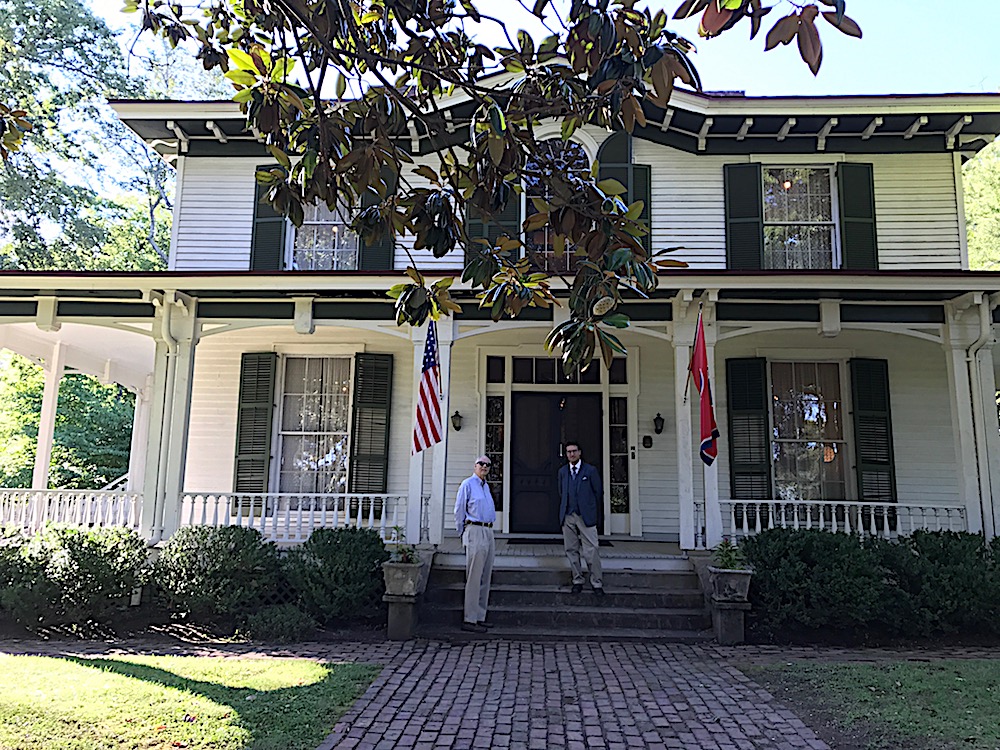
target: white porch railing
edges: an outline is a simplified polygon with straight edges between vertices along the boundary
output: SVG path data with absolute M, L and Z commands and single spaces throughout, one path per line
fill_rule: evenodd
M 19 528 L 25 532 L 34 533 L 49 523 L 65 525 L 83 529 L 120 526 L 137 530 L 140 522 L 141 494 L 102 490 L 66 490 L 0 489 L 0 526 Z
M 966 531 L 967 527 L 964 507 L 904 502 L 886 503 L 851 501 L 822 501 L 798 502 L 721 500 L 723 533 L 733 538 L 747 537 L 770 528 L 813 529 L 893 538 L 910 534 L 916 530 L 947 531 Z
M 305 542 L 314 529 L 354 527 L 376 530 L 384 541 L 393 542 L 397 540 L 396 527 L 405 528 L 407 501 L 406 495 L 370 494 L 306 494 L 278 493 L 255 494 L 241 493 L 184 493 L 181 498 L 179 525 L 239 526 L 257 529 L 268 540 L 285 543 Z

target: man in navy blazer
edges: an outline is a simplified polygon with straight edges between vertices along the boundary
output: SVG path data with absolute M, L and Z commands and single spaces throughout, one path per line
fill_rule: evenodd
M 585 579 L 581 563 L 581 552 L 589 570 L 591 587 L 597 596 L 604 595 L 597 528 L 598 510 L 603 503 L 603 485 L 596 467 L 582 461 L 581 449 L 577 442 L 566 442 L 565 450 L 568 463 L 559 469 L 558 478 L 560 501 L 560 519 L 564 540 L 564 546 L 572 571 L 572 593 L 581 593 Z

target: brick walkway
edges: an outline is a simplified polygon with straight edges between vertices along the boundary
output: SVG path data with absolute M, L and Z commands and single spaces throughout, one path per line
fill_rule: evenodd
M 382 664 L 386 668 L 318 749 L 351 748 L 452 748 L 571 749 L 648 747 L 687 750 L 772 750 L 829 748 L 797 716 L 732 665 L 781 661 L 836 661 L 931 660 L 945 658 L 1000 658 L 996 649 L 925 650 L 732 647 L 641 642 L 573 643 L 533 643 L 485 639 L 461 642 L 417 641 L 403 644 L 382 642 L 308 643 L 282 649 L 262 649 L 246 645 L 213 646 L 144 641 L 114 643 L 15 641 L 0 642 L 0 654 L 78 655 L 150 653 L 238 658 L 271 656 Z

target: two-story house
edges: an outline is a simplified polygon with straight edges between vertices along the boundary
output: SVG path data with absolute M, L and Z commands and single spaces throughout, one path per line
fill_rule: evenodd
M 425 331 L 397 327 L 386 291 L 413 256 L 427 275 L 462 275 L 459 253 L 438 260 L 401 242 L 368 246 L 349 230 L 350 209 L 311 208 L 299 229 L 261 202 L 254 171 L 272 163 L 232 102 L 117 101 L 117 115 L 178 168 L 169 272 L 161 274 L 1 274 L 0 343 L 47 366 L 50 397 L 67 366 L 122 383 L 138 392 L 130 494 L 99 493 L 90 505 L 49 491 L 45 505 L 17 511 L 34 518 L 73 514 L 72 501 L 135 525 L 153 541 L 188 523 L 251 523 L 279 541 L 303 539 L 314 526 L 353 523 L 405 528 L 407 539 L 437 543 L 449 535 L 453 494 L 481 452 L 491 456 L 500 533 L 521 537 L 558 532 L 555 478 L 566 440 L 578 440 L 607 485 L 601 531 L 612 538 L 670 542 L 691 550 L 776 524 L 892 534 L 928 527 L 996 533 L 1000 518 L 1000 462 L 994 346 L 1000 275 L 968 271 L 960 166 L 1000 132 L 1000 95 L 762 98 L 677 92 L 666 110 L 649 107 L 648 124 L 630 136 L 585 126 L 564 143 L 554 127 L 544 147 L 563 149 L 585 170 L 594 158 L 645 203 L 651 248 L 676 246 L 688 269 L 664 271 L 655 296 L 628 302 L 627 357 L 565 377 L 542 341 L 566 309 L 529 309 L 514 321 L 492 323 L 460 281 L 453 288 L 464 312 L 438 324 L 446 434 L 443 443 L 413 457 L 410 450 Z M 720 438 L 720 460 L 708 468 L 698 458 L 697 398 L 686 393 L 687 373 L 698 310 L 703 311 Z M 471 228 L 475 233 L 520 235 L 533 185 L 495 223 Z M 434 159 L 430 139 L 414 127 L 407 138 L 416 163 Z M 45 488 L 48 398 L 43 414 L 36 487 Z M 524 238 L 546 252 L 544 231 Z M 551 271 L 573 260 L 551 256 Z M 468 114 L 455 102 L 454 121 Z

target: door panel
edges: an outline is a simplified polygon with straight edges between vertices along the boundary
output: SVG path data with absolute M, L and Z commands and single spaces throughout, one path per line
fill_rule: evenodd
M 603 453 L 603 419 L 600 394 L 516 393 L 512 397 L 511 477 L 509 529 L 513 533 L 560 534 L 557 471 L 565 463 L 563 447 L 567 440 L 579 440 L 585 461 L 601 468 Z M 599 532 L 604 532 L 604 506 L 599 509 Z

